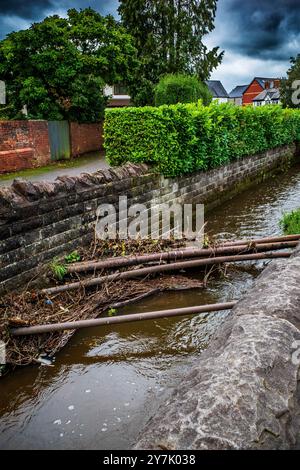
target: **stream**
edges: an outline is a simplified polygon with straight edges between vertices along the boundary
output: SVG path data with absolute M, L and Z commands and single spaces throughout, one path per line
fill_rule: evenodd
M 203 314 L 190 317 L 179 317 L 82 330 L 76 333 L 66 347 L 57 355 L 53 366 L 32 366 L 17 370 L 0 380 L 0 449 L 127 449 L 133 446 L 141 429 L 160 404 L 180 381 L 187 370 L 201 359 L 201 351 L 207 347 L 210 337 L 230 312 L 220 312 L 212 314 Z M 239 239 L 247 237 L 261 237 L 281 234 L 279 223 L 282 213 L 300 207 L 300 165 L 296 165 L 288 171 L 249 189 L 228 201 L 207 215 L 206 233 L 218 235 L 220 239 Z M 226 273 L 211 279 L 206 289 L 165 293 L 152 297 L 121 309 L 124 314 L 221 302 L 240 298 L 251 286 L 257 276 L 268 262 L 245 263 L 238 268 L 230 267 Z

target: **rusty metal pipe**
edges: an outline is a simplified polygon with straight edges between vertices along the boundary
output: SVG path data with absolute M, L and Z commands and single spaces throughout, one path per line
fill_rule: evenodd
M 74 263 L 68 267 L 68 273 L 92 272 L 104 269 L 111 269 L 119 267 L 125 267 L 148 263 L 157 261 L 158 262 L 184 259 L 189 258 L 196 258 L 223 255 L 229 255 L 262 252 L 279 250 L 297 247 L 298 241 L 291 241 L 272 243 L 263 243 L 256 245 L 254 243 L 234 246 L 224 246 L 213 248 L 188 248 L 142 255 L 112 258 L 104 260 L 78 263 Z
M 50 324 L 25 327 L 11 329 L 10 332 L 12 336 L 24 336 L 40 334 L 58 332 L 56 331 L 74 330 L 98 326 L 103 326 L 133 322 L 137 321 L 141 321 L 189 315 L 221 311 L 230 310 L 236 305 L 237 301 L 233 301 L 231 302 L 191 307 L 168 310 L 155 311 L 142 313 L 123 315 L 87 320 L 82 320 L 70 322 Z
M 244 245 L 244 244 L 248 245 L 255 244 L 270 243 L 281 242 L 296 241 L 300 242 L 300 234 L 296 234 L 294 235 L 289 235 L 273 237 L 269 237 L 257 239 L 251 239 L 235 240 L 222 243 L 218 246 L 223 247 L 227 247 L 240 245 Z
M 259 253 L 243 255 L 207 258 L 168 264 L 164 265 L 155 266 L 108 275 L 83 281 L 76 282 L 50 288 L 43 289 L 42 293 L 46 295 L 50 295 L 77 289 L 83 287 L 90 287 L 97 286 L 109 281 L 113 281 L 123 279 L 133 279 L 157 273 L 187 269 L 203 266 L 222 264 L 228 262 L 235 262 L 281 258 L 288 258 L 292 254 L 289 252 L 271 252 L 269 253 Z

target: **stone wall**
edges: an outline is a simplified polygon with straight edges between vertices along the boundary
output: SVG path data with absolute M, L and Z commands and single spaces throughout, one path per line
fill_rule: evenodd
M 102 203 L 115 203 L 118 199 L 118 194 L 127 194 L 130 201 L 138 201 L 140 195 L 151 197 L 151 191 L 158 188 L 159 182 L 157 176 L 149 173 L 148 169 L 144 166 L 128 165 L 122 169 L 99 171 L 91 175 L 83 174 L 79 177 L 60 177 L 53 183 L 31 183 L 17 178 L 10 188 L 0 188 L 0 294 L 9 289 L 13 289 L 29 281 L 37 272 L 38 267 L 50 261 L 53 257 L 70 251 L 79 246 L 89 243 L 92 238 L 97 206 Z
M 196 202 L 204 203 L 207 211 L 218 205 L 227 198 L 228 198 L 249 186 L 255 182 L 262 180 L 273 172 L 282 171 L 294 161 L 299 160 L 300 154 L 299 150 L 295 144 L 287 146 L 279 147 L 260 154 L 239 159 L 235 162 L 217 168 L 206 172 L 199 172 L 182 177 L 170 179 L 161 178 L 161 186 L 160 197 L 162 202 L 167 202 L 171 200 L 183 203 L 189 203 Z
M 128 164 L 123 167 L 100 171 L 93 174 L 83 174 L 78 177 L 60 177 L 53 183 L 32 183 L 17 179 L 10 188 L 0 188 L 0 292 L 15 288 L 29 281 L 36 273 L 39 266 L 48 262 L 55 256 L 68 252 L 92 239 L 97 207 L 102 203 L 117 203 L 120 195 L 127 195 L 129 204 L 136 203 L 145 203 L 149 208 L 150 203 L 192 202 L 205 203 L 207 208 L 212 207 L 243 188 L 288 164 L 297 153 L 295 144 L 240 160 L 223 167 L 206 172 L 201 172 L 174 179 L 167 179 L 153 172 L 145 165 Z
M 201 354 L 197 361 L 167 401 L 161 405 L 156 414 L 142 431 L 140 441 L 136 444 L 136 449 L 226 450 L 231 449 L 300 449 L 300 259 L 300 247 L 290 259 L 274 262 L 262 273 L 251 290 L 236 306 L 215 334 L 207 350 Z

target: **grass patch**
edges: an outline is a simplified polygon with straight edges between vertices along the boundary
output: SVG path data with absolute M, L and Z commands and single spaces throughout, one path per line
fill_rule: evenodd
M 67 273 L 67 269 L 65 265 L 60 262 L 58 258 L 54 258 L 50 264 L 50 268 L 55 278 L 60 281 L 63 281 L 65 276 Z
M 293 211 L 289 213 L 284 214 L 280 222 L 280 226 L 281 226 L 285 234 L 288 235 L 299 234 L 300 232 L 300 208 L 298 209 Z

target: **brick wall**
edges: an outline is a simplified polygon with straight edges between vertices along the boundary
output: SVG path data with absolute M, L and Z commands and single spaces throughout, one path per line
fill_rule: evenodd
M 50 163 L 50 147 L 48 133 L 48 125 L 47 121 L 40 120 L 42 121 L 28 121 L 28 124 L 30 132 L 31 144 L 33 149 L 34 155 L 34 166 L 37 167 L 44 166 Z
M 0 151 L 3 151 L 19 149 L 31 147 L 30 134 L 29 126 L 27 121 L 0 121 Z
M 71 122 L 70 125 L 71 154 L 72 158 L 82 154 L 90 152 L 102 150 L 103 148 L 103 123 L 81 124 Z
M 50 161 L 50 150 L 48 136 L 48 125 L 46 121 L 27 121 L 0 121 L 0 173 L 10 172 L 47 165 Z
M 34 153 L 32 148 L 25 148 L 21 149 L 3 151 L 0 151 L 0 173 L 8 173 L 20 170 L 34 167 Z
M 12 172 L 30 168 L 41 167 L 49 164 L 51 160 L 48 130 L 48 122 L 43 120 L 37 121 L 27 121 L 0 121 L 0 173 Z M 70 136 L 71 156 L 75 157 L 89 152 L 98 151 L 103 148 L 103 123 L 84 124 L 70 123 Z
M 77 177 L 60 177 L 53 183 L 34 183 L 18 180 L 9 188 L 0 188 L 0 293 L 13 289 L 29 281 L 37 272 L 39 266 L 48 262 L 55 256 L 63 254 L 91 241 L 96 218 L 96 209 L 102 203 L 116 204 L 120 195 L 128 195 L 128 206 L 134 203 L 151 204 L 178 202 L 183 203 L 199 202 L 204 203 L 207 210 L 234 194 L 280 168 L 298 154 L 295 144 L 271 150 L 265 153 L 245 158 L 225 166 L 206 172 L 201 172 L 173 179 L 167 179 L 153 172 L 145 165 L 128 164 L 120 168 L 101 170 L 93 174 L 83 174 Z

